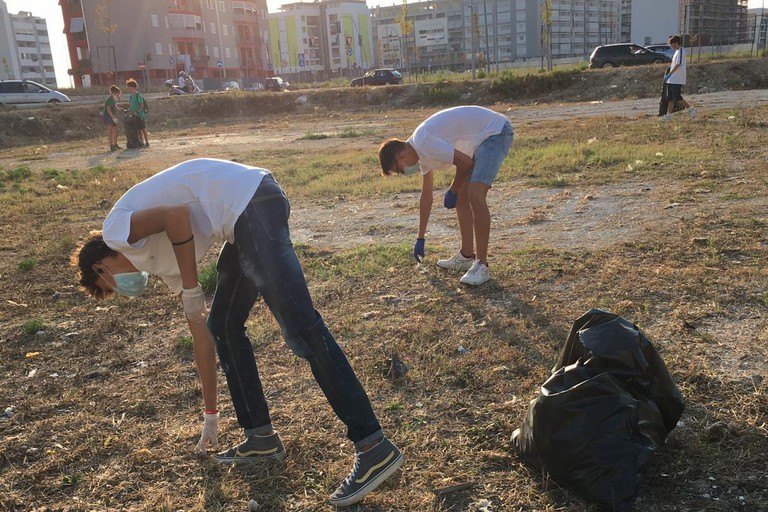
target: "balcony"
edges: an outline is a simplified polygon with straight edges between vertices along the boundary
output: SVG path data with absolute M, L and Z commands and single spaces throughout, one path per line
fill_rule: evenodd
M 243 1 L 232 1 L 231 5 L 232 9 L 233 19 L 236 21 L 258 22 L 259 16 L 259 12 L 257 8 L 257 4 L 254 2 L 241 0 Z
M 172 0 L 169 5 L 168 10 L 169 14 L 195 14 L 200 15 L 202 11 L 200 2 L 193 0 Z

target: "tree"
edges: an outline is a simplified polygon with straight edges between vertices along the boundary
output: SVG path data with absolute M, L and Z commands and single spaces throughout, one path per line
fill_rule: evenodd
M 2 58 L 2 63 L 4 71 L 8 79 L 12 79 L 11 73 L 10 66 L 6 58 Z
M 546 56 L 547 64 L 546 70 L 552 71 L 552 48 L 551 44 L 552 40 L 552 9 L 551 0 L 545 0 L 542 9 L 542 32 L 541 36 L 542 44 L 542 55 Z
M 111 0 L 102 0 L 95 6 L 95 14 L 96 24 L 99 31 L 106 34 L 107 40 L 106 48 L 107 52 L 108 70 L 111 75 L 113 62 L 115 58 L 114 49 L 111 43 L 111 35 L 117 31 L 118 25 L 111 20 Z M 101 49 L 97 46 L 97 55 Z M 99 58 L 99 64 L 101 63 L 101 59 Z
M 408 51 L 408 36 L 413 32 L 414 26 L 413 22 L 408 19 L 408 11 L 407 0 L 403 0 L 401 11 L 401 15 L 396 18 L 396 23 L 400 26 L 401 32 L 405 40 L 405 63 L 410 75 L 410 57 Z

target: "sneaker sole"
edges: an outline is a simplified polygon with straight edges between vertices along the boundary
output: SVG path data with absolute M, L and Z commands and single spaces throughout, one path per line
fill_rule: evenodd
M 330 503 L 337 507 L 346 507 L 357 503 L 370 493 L 374 491 L 382 483 L 398 470 L 402 465 L 404 461 L 402 453 L 399 453 L 397 458 L 391 462 L 389 466 L 373 479 L 365 486 L 361 488 L 354 494 L 340 500 L 329 499 Z
M 462 278 L 461 280 L 460 278 L 460 283 L 472 286 L 478 286 L 487 282 L 491 279 L 490 278 L 489 276 L 488 278 L 479 282 L 474 282 L 466 281 Z
M 214 455 L 214 461 L 221 464 L 235 465 L 250 464 L 252 465 L 275 461 L 281 461 L 285 459 L 287 454 L 285 450 L 274 455 L 264 456 L 240 457 L 218 457 Z

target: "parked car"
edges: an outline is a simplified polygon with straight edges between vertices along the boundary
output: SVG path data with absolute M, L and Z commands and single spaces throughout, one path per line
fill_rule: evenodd
M 665 43 L 657 44 L 646 46 L 646 48 L 650 50 L 655 52 L 662 53 L 669 56 L 670 58 L 674 56 L 675 51 L 672 47 Z
M 258 82 L 256 82 L 243 88 L 244 91 L 252 92 L 265 90 L 264 89 L 264 85 Z
M 403 80 L 402 75 L 397 70 L 391 69 L 377 69 L 366 72 L 362 77 L 351 80 L 351 86 L 356 87 L 367 85 L 379 85 L 402 84 Z
M 5 105 L 43 103 L 48 103 L 71 102 L 70 98 L 61 92 L 53 90 L 45 86 L 35 82 L 27 80 L 0 80 L 0 104 Z
M 226 81 L 228 82 L 223 82 L 220 88 L 221 91 L 240 90 L 240 87 L 238 82 L 234 81 Z
M 284 80 L 280 77 L 272 77 L 266 79 L 264 83 L 264 88 L 269 91 L 274 91 L 278 92 L 280 91 L 287 90 L 290 85 L 287 81 Z
M 590 57 L 590 68 L 603 68 L 649 64 L 666 63 L 671 62 L 671 57 L 664 54 L 652 51 L 640 45 L 625 43 L 599 46 L 594 49 Z

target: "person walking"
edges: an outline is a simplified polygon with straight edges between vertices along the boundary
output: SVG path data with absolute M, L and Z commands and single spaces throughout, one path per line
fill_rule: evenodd
M 119 199 L 105 219 L 102 232 L 93 233 L 73 256 L 80 273 L 80 283 L 86 292 L 99 299 L 115 295 L 140 296 L 151 273 L 160 277 L 181 300 L 193 338 L 195 359 L 202 387 L 205 406 L 203 432 L 196 448 L 199 452 L 217 446 L 218 422 L 215 349 L 224 372 L 237 418 L 246 439 L 240 444 L 213 456 L 218 463 L 235 464 L 284 459 L 287 451 L 273 426 L 245 322 L 257 299 L 262 296 L 276 320 L 291 351 L 308 362 L 314 376 L 338 418 L 346 425 L 348 438 L 355 444 L 355 463 L 349 475 L 329 497 L 332 505 L 347 506 L 358 502 L 392 475 L 403 463 L 402 453 L 383 433 L 366 394 L 338 343 L 313 305 L 302 268 L 292 246 L 288 224 L 290 204 L 284 192 L 268 170 L 228 161 L 202 158 L 179 163 L 132 187 Z M 224 242 L 219 256 L 217 284 L 209 315 L 204 294 L 197 280 L 197 263 L 216 242 Z
M 664 75 L 664 80 L 667 85 L 667 99 L 668 101 L 667 112 L 664 116 L 664 121 L 670 121 L 672 113 L 678 110 L 687 109 L 689 118 L 693 119 L 696 114 L 696 109 L 692 107 L 683 99 L 682 94 L 683 86 L 686 85 L 687 77 L 687 62 L 685 49 L 681 45 L 681 38 L 677 35 L 668 38 L 669 45 L 675 50 L 668 73 Z M 676 103 L 680 108 L 675 109 Z
M 149 148 L 150 146 L 146 129 L 146 118 L 147 112 L 146 103 L 140 92 L 138 92 L 138 84 L 135 79 L 132 78 L 126 81 L 126 85 L 129 90 L 130 94 L 129 98 L 130 102 L 129 112 L 136 117 L 136 130 L 137 128 L 140 143 L 142 148 Z
M 105 102 L 102 113 L 102 119 L 108 136 L 108 140 L 110 147 L 110 153 L 122 148 L 118 146 L 118 126 L 117 103 L 121 95 L 121 91 L 119 87 L 113 84 L 110 88 L 110 94 Z
M 459 106 L 437 112 L 420 124 L 406 142 L 395 138 L 386 140 L 379 148 L 379 158 L 383 174 L 407 174 L 421 170 L 422 186 L 419 204 L 419 226 L 413 254 L 418 263 L 425 257 L 425 237 L 433 202 L 434 171 L 448 170 L 454 165 L 456 170 L 450 186 L 444 195 L 444 206 L 449 209 L 455 208 L 461 237 L 460 250 L 449 258 L 437 261 L 437 265 L 443 268 L 465 271 L 459 282 L 470 285 L 480 285 L 490 280 L 488 249 L 491 223 L 487 200 L 487 194 L 513 142 L 513 128 L 506 116 L 481 106 Z

